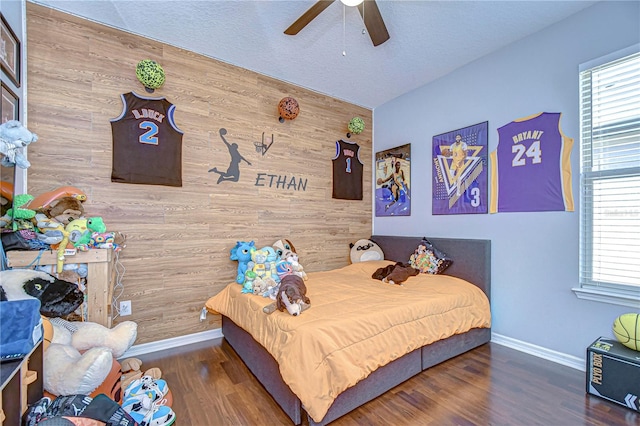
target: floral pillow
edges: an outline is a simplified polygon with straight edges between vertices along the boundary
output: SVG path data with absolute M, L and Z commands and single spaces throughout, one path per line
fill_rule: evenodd
M 411 266 L 417 269 L 422 273 L 435 274 L 441 274 L 454 262 L 446 254 L 436 248 L 431 242 L 424 238 L 410 257 L 409 262 Z

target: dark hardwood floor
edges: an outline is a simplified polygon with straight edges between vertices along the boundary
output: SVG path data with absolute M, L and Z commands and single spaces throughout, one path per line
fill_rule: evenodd
M 585 373 L 496 344 L 488 344 L 427 370 L 332 423 L 337 426 L 374 425 L 568 425 L 640 425 L 640 413 L 585 393 Z M 173 395 L 173 408 L 177 416 L 176 426 L 292 425 L 292 423 L 248 370 L 229 345 L 222 338 L 164 351 L 142 355 L 143 368 L 160 367 Z

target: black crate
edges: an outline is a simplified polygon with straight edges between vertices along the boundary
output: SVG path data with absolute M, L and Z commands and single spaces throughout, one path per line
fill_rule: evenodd
M 586 390 L 588 394 L 592 394 L 627 407 L 635 411 L 640 411 L 640 351 L 635 351 L 623 345 L 615 339 L 600 337 L 587 349 L 587 362 L 586 371 L 587 377 Z

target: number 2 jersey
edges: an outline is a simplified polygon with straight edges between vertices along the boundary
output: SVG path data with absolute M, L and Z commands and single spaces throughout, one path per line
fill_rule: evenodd
M 560 127 L 560 113 L 541 113 L 516 120 L 498 129 L 499 141 L 496 150 L 490 154 L 491 170 L 491 188 L 490 213 L 503 212 L 570 211 L 574 210 L 571 180 L 571 170 L 570 157 L 574 140 L 564 135 Z
M 113 156 L 111 182 L 176 186 L 182 186 L 182 141 L 183 133 L 176 125 L 174 121 L 175 106 L 163 97 L 158 98 L 141 96 L 133 92 L 120 95 L 123 102 L 123 110 L 120 116 L 111 120 L 113 140 Z

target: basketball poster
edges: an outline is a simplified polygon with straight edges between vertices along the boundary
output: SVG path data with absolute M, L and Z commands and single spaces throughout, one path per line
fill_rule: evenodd
M 411 144 L 406 144 L 401 146 L 376 153 L 375 162 L 376 171 L 375 202 L 375 212 L 376 216 L 411 216 L 411 184 L 410 180 Z
M 487 200 L 488 196 L 487 161 L 488 139 L 488 121 L 434 136 L 433 138 L 432 211 L 433 215 L 454 214 L 480 214 L 488 212 Z

